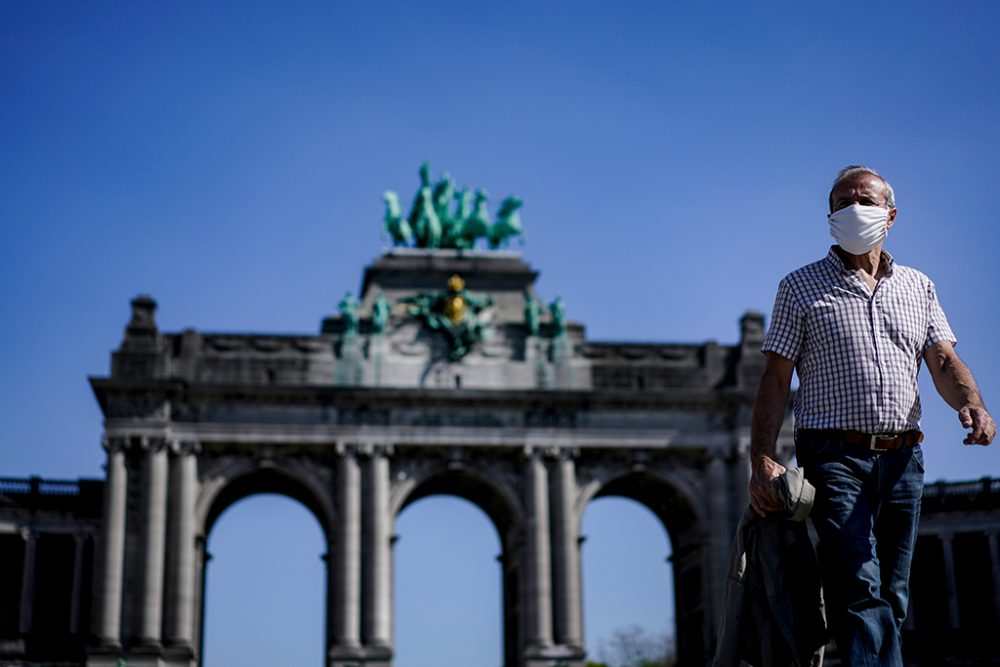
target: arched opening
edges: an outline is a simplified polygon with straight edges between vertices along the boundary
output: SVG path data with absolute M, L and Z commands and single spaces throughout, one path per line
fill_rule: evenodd
M 589 504 L 583 518 L 581 559 L 583 568 L 584 614 L 588 660 L 616 667 L 643 664 L 676 654 L 676 629 L 673 582 L 670 560 L 671 544 L 663 525 L 649 509 L 636 501 L 619 497 L 603 497 Z
M 290 475 L 262 468 L 231 481 L 214 499 L 206 515 L 206 537 L 202 572 L 201 663 L 202 667 L 267 666 L 279 664 L 326 665 L 326 595 L 327 567 L 324 561 L 328 548 L 320 501 Z
M 698 528 L 700 523 L 693 504 L 674 482 L 652 472 L 634 471 L 612 478 L 600 487 L 586 506 L 580 532 L 585 538 L 581 553 L 584 588 L 583 595 L 589 660 L 608 659 L 608 665 L 630 667 L 646 659 L 658 661 L 651 664 L 703 664 L 706 648 L 702 619 L 704 615 L 704 553 Z
M 501 575 L 497 557 L 501 550 L 499 539 L 484 512 L 468 501 L 454 496 L 435 495 L 410 505 L 396 521 L 395 565 L 396 631 L 394 663 L 396 667 L 422 667 L 426 665 L 466 665 L 470 667 L 494 667 L 502 663 Z
M 464 471 L 447 470 L 429 476 L 409 492 L 398 513 L 395 526 L 397 540 L 394 545 L 395 617 L 394 666 L 399 667 L 422 667 L 426 665 L 467 665 L 471 667 L 491 667 L 509 663 L 517 645 L 516 625 L 507 618 L 513 611 L 512 597 L 517 593 L 515 568 L 506 546 L 513 519 L 511 508 L 497 488 L 478 475 Z

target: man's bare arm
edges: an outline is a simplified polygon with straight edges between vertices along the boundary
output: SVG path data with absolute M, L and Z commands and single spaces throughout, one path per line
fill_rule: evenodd
M 957 411 L 963 427 L 972 429 L 964 441 L 965 444 L 990 445 L 996 433 L 996 425 L 984 405 L 977 385 L 971 372 L 958 356 L 950 341 L 941 341 L 929 347 L 924 354 L 924 359 L 933 379 L 937 391 L 948 404 Z
M 749 492 L 751 507 L 762 516 L 781 508 L 782 504 L 772 491 L 770 483 L 786 469 L 775 460 L 776 441 L 784 420 L 786 406 L 789 398 L 791 379 L 795 362 L 769 351 L 764 373 L 761 380 L 752 417 L 751 432 L 751 462 L 752 470 Z

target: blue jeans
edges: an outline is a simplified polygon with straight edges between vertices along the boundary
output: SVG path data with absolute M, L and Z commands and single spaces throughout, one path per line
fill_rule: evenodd
M 843 664 L 853 667 L 902 667 L 900 629 L 907 612 L 909 572 L 918 526 L 924 467 L 920 445 L 889 452 L 872 452 L 864 447 L 825 437 L 796 438 L 796 457 L 807 478 L 816 488 L 816 499 L 811 515 L 820 539 L 819 552 L 828 622 Z

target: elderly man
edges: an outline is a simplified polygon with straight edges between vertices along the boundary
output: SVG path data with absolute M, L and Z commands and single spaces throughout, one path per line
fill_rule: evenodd
M 763 347 L 767 360 L 753 416 L 750 503 L 761 516 L 781 507 L 769 484 L 785 469 L 775 460 L 775 444 L 787 403 L 793 369 L 801 381 L 794 403 L 796 457 L 817 492 L 812 515 L 820 538 L 819 552 L 830 628 L 844 664 L 859 667 L 867 665 L 902 665 L 899 632 L 907 610 L 909 568 L 916 536 L 923 482 L 923 467 L 917 375 L 923 359 L 940 394 L 956 411 L 963 428 L 972 429 L 964 441 L 967 445 L 990 445 L 997 427 L 985 407 L 972 375 L 954 351 L 955 338 L 938 303 L 933 283 L 919 271 L 897 264 L 882 245 L 897 216 L 893 190 L 885 179 L 868 167 L 850 166 L 838 173 L 829 197 L 831 234 L 837 242 L 823 259 L 792 272 L 781 281 Z

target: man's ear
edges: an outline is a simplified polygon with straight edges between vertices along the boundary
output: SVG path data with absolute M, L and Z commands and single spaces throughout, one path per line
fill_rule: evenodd
M 888 229 L 892 227 L 897 214 L 897 210 L 898 209 L 894 208 L 889 209 L 886 227 Z

